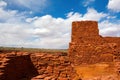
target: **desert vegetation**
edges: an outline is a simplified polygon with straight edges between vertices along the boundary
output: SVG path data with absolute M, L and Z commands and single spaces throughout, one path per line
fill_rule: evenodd
M 9 52 L 13 51 L 17 51 L 30 52 L 37 52 L 50 53 L 55 53 L 60 52 L 67 53 L 68 50 L 66 49 L 51 49 L 37 48 L 28 48 L 20 47 L 22 48 L 17 47 L 19 48 L 15 47 L 0 47 L 0 51 L 11 51 Z

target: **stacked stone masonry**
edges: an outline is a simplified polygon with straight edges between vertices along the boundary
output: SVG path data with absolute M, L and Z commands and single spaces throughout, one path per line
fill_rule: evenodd
M 6 54 L 2 53 L 0 55 L 0 80 L 73 80 L 76 75 L 76 73 L 68 57 L 69 56 L 64 55 L 61 53 L 52 54 L 44 53 L 35 53 L 19 52 L 11 52 L 9 53 L 4 53 Z
M 95 21 L 76 21 L 72 23 L 72 34 L 71 38 L 72 38 L 70 43 L 69 46 L 69 55 L 71 62 L 72 62 L 76 65 L 79 65 L 83 63 L 92 64 L 100 62 L 113 62 L 113 58 L 116 54 L 120 54 L 120 37 L 103 37 L 100 35 L 99 34 L 98 23 Z
M 12 52 L 8 53 L 1 53 L 0 56 L 0 80 L 20 80 L 24 78 L 30 78 L 37 75 L 38 74 L 36 69 L 31 61 L 30 56 L 29 54 L 20 52 L 14 53 L 16 52 Z

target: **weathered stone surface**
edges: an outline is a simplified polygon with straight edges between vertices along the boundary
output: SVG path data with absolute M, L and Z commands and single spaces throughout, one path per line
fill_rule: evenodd
M 55 54 L 48 54 L 44 56 L 38 56 L 38 54 L 32 54 L 31 57 L 31 59 L 35 67 L 36 67 L 39 74 L 45 74 L 48 76 L 45 78 L 43 78 L 47 80 L 47 79 L 52 77 L 50 76 L 54 77 L 50 80 L 54 79 L 53 80 L 55 79 L 53 78 L 58 78 L 59 77 L 68 79 L 67 74 L 68 76 L 69 74 L 69 78 L 72 79 L 75 77 L 73 76 L 77 74 L 76 73 L 71 65 L 70 60 L 69 62 L 69 57 L 64 55 L 65 56 L 60 55 L 58 56 Z M 73 75 L 70 75 L 71 74 L 73 73 Z M 37 58 L 32 58 L 35 57 Z M 42 66 L 41 64 L 42 62 Z
M 1 76 L 0 74 L 0 80 L 18 80 L 24 78 L 22 79 L 26 78 L 31 77 L 38 74 L 37 73 L 37 72 L 32 63 L 30 59 L 30 55 L 25 53 L 25 54 L 21 52 L 17 53 L 18 54 L 13 54 L 13 51 L 12 53 L 0 54 L 0 56 L 3 55 L 4 55 L 4 58 L 1 59 L 2 64 L 0 66 L 0 73 L 2 71 L 3 72 Z
M 31 80 L 58 80 L 59 76 L 60 77 L 64 79 L 68 79 L 68 75 L 70 80 L 71 79 L 72 80 L 76 74 L 76 71 L 75 73 L 73 66 L 72 68 L 71 64 L 69 60 L 69 57 L 64 55 L 62 56 L 59 52 L 59 56 L 55 54 L 38 53 L 30 54 L 25 52 L 25 55 L 24 52 L 16 52 L 18 53 L 10 52 L 12 53 L 0 54 L 0 80 L 9 80 L 30 79 L 31 77 Z M 35 76 L 37 77 L 34 77 Z
M 111 37 L 103 37 L 99 35 L 98 25 L 96 21 L 77 21 L 72 23 L 72 34 L 71 38 L 72 38 L 70 43 L 69 46 L 69 55 L 71 62 L 75 64 L 75 65 L 79 65 L 83 63 L 92 64 L 100 62 L 112 62 L 113 60 L 114 54 L 118 54 L 120 51 L 120 47 L 117 46 L 120 46 L 120 38 L 114 37 L 115 38 Z

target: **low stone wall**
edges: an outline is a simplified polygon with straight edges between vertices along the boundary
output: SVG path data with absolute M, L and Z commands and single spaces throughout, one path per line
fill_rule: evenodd
M 31 61 L 30 56 L 30 54 L 19 52 L 16 53 L 12 52 L 13 53 L 0 54 L 1 55 L 1 59 L 0 72 L 1 70 L 0 74 L 1 72 L 0 79 L 1 80 L 18 80 L 26 78 L 30 78 L 36 76 L 38 73 L 36 69 Z
M 76 72 L 72 66 L 71 61 L 70 63 L 68 56 L 66 54 L 58 53 L 60 54 L 55 54 L 39 53 L 31 53 L 31 54 L 24 52 L 10 52 L 12 53 L 0 54 L 0 80 L 25 80 L 23 79 L 31 80 L 66 80 L 70 79 L 68 80 L 74 80 L 72 79 L 76 76 Z
M 50 80 L 73 80 L 73 79 L 76 75 L 76 73 L 74 69 L 71 65 L 71 61 L 70 63 L 68 56 L 65 56 L 64 54 L 64 56 L 60 54 L 47 54 L 43 53 L 39 54 L 40 53 L 36 53 L 31 55 L 31 59 L 39 74 L 39 76 L 32 78 L 35 79 Z

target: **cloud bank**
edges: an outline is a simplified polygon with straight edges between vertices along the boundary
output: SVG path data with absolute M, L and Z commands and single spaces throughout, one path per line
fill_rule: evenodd
M 39 16 L 31 17 L 27 17 L 25 12 L 19 14 L 17 10 L 6 10 L 5 8 L 7 5 L 7 3 L 3 1 L 0 1 L 0 39 L 0 46 L 4 46 L 21 47 L 28 47 L 45 48 L 57 48 L 59 49 L 68 48 L 71 36 L 71 25 L 72 21 L 87 20 L 92 20 L 99 21 L 99 24 L 100 34 L 104 36 L 120 36 L 120 28 L 119 30 L 120 25 L 119 21 L 114 23 L 107 20 L 113 17 L 108 14 L 102 12 L 98 12 L 93 8 L 88 8 L 86 13 L 84 14 L 83 14 L 76 12 L 70 12 L 67 14 L 65 19 L 63 18 L 56 18 L 50 15 Z M 104 19 L 106 20 L 103 20 Z

